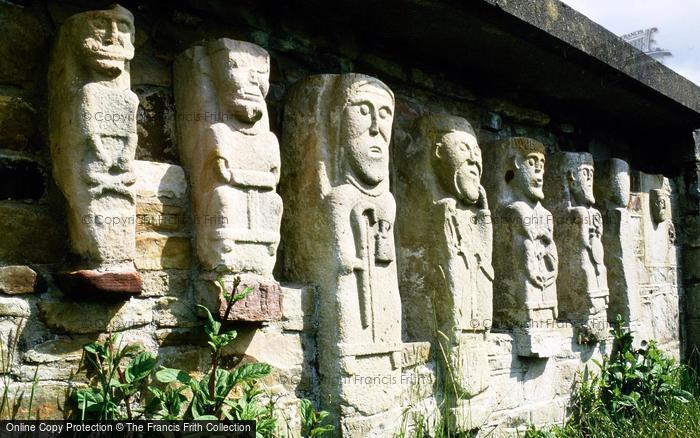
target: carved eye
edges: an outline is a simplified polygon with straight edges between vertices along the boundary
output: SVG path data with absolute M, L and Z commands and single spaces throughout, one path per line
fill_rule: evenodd
M 382 107 L 379 111 L 379 117 L 382 119 L 386 119 L 391 116 L 391 111 L 386 107 Z
M 528 166 L 535 167 L 536 165 L 537 164 L 535 159 L 533 158 L 528 158 L 527 162 Z
M 360 107 L 360 111 L 362 115 L 368 115 L 370 111 L 370 110 L 369 106 L 366 104 L 361 104 Z
M 120 32 L 125 33 L 130 32 L 131 30 L 131 28 L 130 23 L 129 23 L 125 21 L 121 20 L 119 21 L 118 22 L 118 28 Z

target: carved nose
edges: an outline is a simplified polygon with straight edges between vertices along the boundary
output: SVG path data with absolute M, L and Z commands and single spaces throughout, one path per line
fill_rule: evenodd
M 118 31 L 117 24 L 118 23 L 114 22 L 107 29 L 105 41 L 111 44 L 115 44 L 117 41 L 117 35 Z
M 372 115 L 372 119 L 370 128 L 369 129 L 370 136 L 374 137 L 375 136 L 379 134 L 377 119 L 376 115 Z

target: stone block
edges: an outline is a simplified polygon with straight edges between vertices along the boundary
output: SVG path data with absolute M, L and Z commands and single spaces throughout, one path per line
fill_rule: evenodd
M 19 317 L 28 318 L 31 314 L 31 307 L 29 303 L 26 299 L 18 297 L 6 297 L 0 296 L 0 316 Z
M 505 375 L 491 376 L 489 391 L 492 395 L 493 405 L 493 410 L 513 409 L 523 405 L 525 400 L 524 390 L 522 382 L 523 378 L 523 374 Z
M 137 202 L 136 207 L 137 233 L 153 231 L 160 232 L 158 231 L 168 232 L 185 231 L 187 219 L 183 207 L 175 205 L 168 205 L 156 200 L 156 202 Z
M 154 321 L 158 327 L 194 327 L 199 326 L 203 323 L 197 317 L 197 313 L 193 303 L 188 301 L 173 297 L 162 297 L 156 301 L 154 308 Z
M 59 272 L 54 275 L 57 284 L 66 295 L 80 297 L 93 298 L 102 296 L 106 297 L 123 298 L 133 295 L 139 295 L 142 289 L 142 283 L 141 278 L 138 272 L 129 270 L 125 272 L 112 271 L 102 272 L 91 270 L 80 270 L 71 272 Z
M 301 286 L 282 284 L 283 304 L 283 311 L 282 326 L 285 330 L 298 331 L 302 331 L 306 328 L 311 329 L 315 323 L 315 288 L 312 286 Z
M 275 281 L 260 276 L 242 275 L 240 284 L 235 293 L 240 293 L 249 287 L 254 290 L 243 299 L 235 303 L 229 312 L 228 320 L 233 321 L 263 322 L 281 320 L 283 316 L 283 302 L 284 296 L 281 286 Z M 197 284 L 197 302 L 207 307 L 213 312 L 218 312 L 220 318 L 224 318 L 228 305 L 218 283 L 210 278 L 214 275 L 206 274 Z M 226 288 L 226 292 L 230 293 L 233 287 L 234 276 L 226 276 L 223 280 Z
M 300 369 L 306 362 L 301 336 L 296 333 L 281 333 L 252 329 L 237 329 L 238 335 L 235 341 L 225 347 L 222 356 L 234 356 L 245 357 L 251 361 L 267 363 L 276 368 L 285 369 Z
M 196 326 L 198 327 L 178 328 L 168 328 L 155 330 L 155 339 L 159 346 L 165 347 L 187 345 L 202 345 L 206 343 L 207 339 L 206 335 L 202 326 Z
M 426 399 L 434 395 L 437 378 L 434 364 L 428 365 L 418 365 L 408 369 L 402 369 L 401 379 L 402 389 L 402 407 L 413 404 L 420 400 Z
M 83 352 L 82 347 L 86 344 L 95 340 L 93 338 L 80 336 L 76 337 L 60 337 L 57 339 L 44 342 L 29 349 L 24 353 L 23 358 L 25 363 L 42 365 L 56 362 L 69 363 L 76 363 L 80 361 Z
M 69 400 L 71 392 L 74 388 L 67 383 L 53 382 L 42 382 L 40 385 L 36 385 L 32 407 L 31 418 L 45 420 L 64 420 L 69 408 Z M 32 390 L 32 382 L 19 383 L 10 384 L 9 393 L 10 400 L 21 398 L 22 401 L 14 414 L 16 418 L 28 418 L 30 414 L 28 401 Z
M 170 270 L 166 271 L 142 271 L 141 276 L 143 285 L 141 297 L 155 297 L 170 296 L 182 298 L 186 297 L 191 291 L 191 282 L 189 276 L 189 271 L 179 270 Z
M 555 399 L 527 406 L 530 410 L 530 423 L 538 426 L 547 425 L 560 424 L 564 423 L 567 417 L 566 412 L 566 403 L 564 400 Z
M 430 342 L 412 342 L 410 343 L 404 343 L 402 350 L 402 368 L 407 368 L 428 363 L 431 357 L 431 346 Z
M 31 149 L 30 142 L 35 134 L 35 111 L 32 106 L 22 99 L 18 97 L 6 96 L 0 96 L 0 143 L 4 149 L 19 150 L 27 150 Z
M 516 329 L 514 332 L 516 349 L 518 356 L 522 356 L 542 358 L 547 358 L 557 355 L 560 351 L 560 344 L 561 340 L 557 332 L 549 329 L 538 329 Z
M 537 402 L 548 401 L 554 398 L 556 383 L 560 377 L 554 360 L 531 360 L 527 370 L 523 378 L 523 391 L 526 405 Z
M 154 200 L 161 200 L 162 203 L 169 205 L 185 205 L 187 201 L 187 181 L 183 168 L 179 166 L 170 164 L 139 160 L 134 160 L 134 171 L 136 175 L 136 181 L 134 189 L 137 197 L 137 202 L 148 202 Z
M 33 13 L 34 9 L 3 2 L 0 6 L 0 25 L 6 37 L 0 41 L 0 83 L 24 87 L 30 87 L 45 78 L 40 78 L 41 64 L 46 58 L 48 47 L 48 39 L 49 31 Z
M 0 201 L 0 229 L 4 230 L 3 241 L 0 247 L 0 261 L 10 264 L 56 263 L 67 252 L 65 246 L 66 239 L 65 226 L 60 214 L 46 206 L 21 203 L 12 201 Z M 41 233 L 41 238 L 37 239 L 38 229 Z
M 6 266 L 0 267 L 0 292 L 11 295 L 33 293 L 43 293 L 46 289 L 46 283 L 43 277 L 28 266 L 18 265 Z
M 137 251 L 135 265 L 140 270 L 190 269 L 191 265 L 191 253 L 190 238 L 187 236 L 150 232 L 146 233 L 139 233 L 136 238 L 136 247 Z
M 399 428 L 401 419 L 401 407 L 397 406 L 390 410 L 378 414 L 365 416 L 360 416 L 344 418 L 341 422 L 340 429 L 341 436 L 346 437 L 353 438 L 376 437 L 389 436 Z
M 82 334 L 112 331 L 120 331 L 149 324 L 153 318 L 152 304 L 149 300 L 145 300 L 133 298 L 123 303 L 114 304 L 104 303 L 82 303 L 65 300 L 60 302 L 52 301 L 39 301 L 38 306 L 40 319 L 52 330 L 61 333 L 71 333 Z
M 195 346 L 171 346 L 160 348 L 158 352 L 158 366 L 179 369 L 193 375 L 201 374 L 201 370 L 206 369 L 210 366 L 210 352 L 209 347 Z

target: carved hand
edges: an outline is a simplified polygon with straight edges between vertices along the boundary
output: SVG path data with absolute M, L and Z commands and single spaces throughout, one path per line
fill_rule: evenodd
M 226 184 L 230 183 L 232 179 L 232 173 L 229 169 L 227 160 L 221 157 L 217 157 L 216 162 L 217 165 L 218 175 L 222 180 Z
M 230 183 L 235 186 L 248 187 L 256 187 L 268 189 L 275 189 L 277 182 L 277 176 L 270 172 L 235 169 L 230 172 L 231 176 Z

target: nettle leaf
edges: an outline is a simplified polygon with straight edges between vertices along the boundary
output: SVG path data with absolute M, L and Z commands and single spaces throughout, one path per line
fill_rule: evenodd
M 155 377 L 159 382 L 164 383 L 171 383 L 176 381 L 186 385 L 192 386 L 194 379 L 184 372 L 178 369 L 166 368 L 164 367 L 156 373 Z
M 93 343 L 88 343 L 84 345 L 83 346 L 83 350 L 88 353 L 98 356 L 102 356 L 104 353 L 104 346 L 96 342 L 91 342 Z
M 218 344 L 220 348 L 224 347 L 234 340 L 237 336 L 237 332 L 235 330 L 233 331 L 226 332 L 218 336 Z
M 206 314 L 207 318 L 204 328 L 207 335 L 212 339 L 212 337 L 218 335 L 221 327 L 221 323 L 215 320 L 212 315 L 209 309 L 202 305 L 197 305 L 197 307 L 203 309 Z
M 119 354 L 118 357 L 122 358 L 125 357 L 129 357 L 134 356 L 139 353 L 143 350 L 142 346 L 138 344 L 129 344 L 122 349 Z
M 147 377 L 151 373 L 155 366 L 156 362 L 155 356 L 149 352 L 141 352 L 133 359 L 126 369 L 125 374 L 127 382 L 133 382 L 141 380 Z
M 269 364 L 261 363 L 247 363 L 239 366 L 231 372 L 233 380 L 236 384 L 259 379 L 268 375 L 272 372 L 272 368 Z
M 233 302 L 235 303 L 244 299 L 254 291 L 255 290 L 251 287 L 246 287 L 242 292 L 238 293 L 236 293 L 233 297 Z

